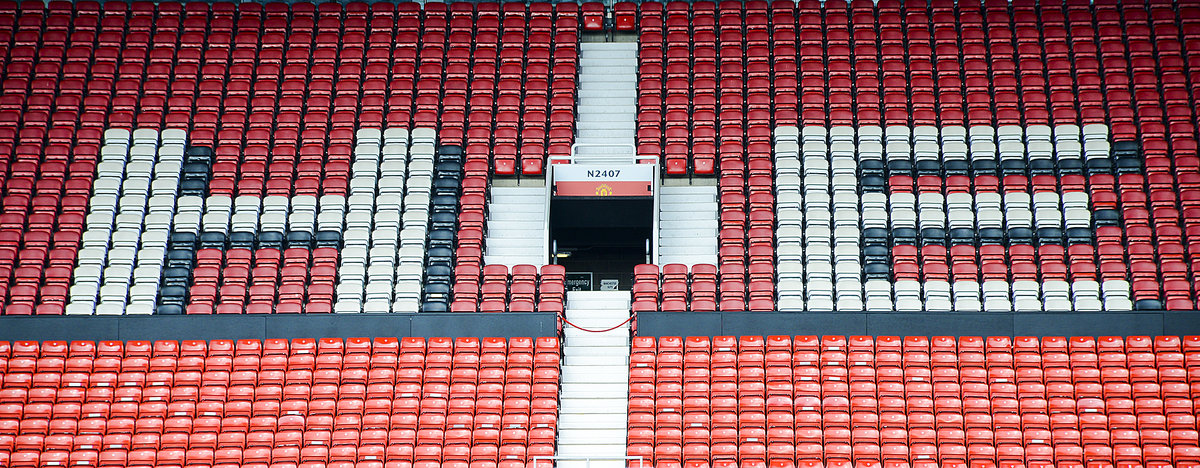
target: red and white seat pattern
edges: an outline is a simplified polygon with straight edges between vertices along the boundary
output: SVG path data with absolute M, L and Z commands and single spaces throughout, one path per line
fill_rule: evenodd
M 838 1 L 830 2 L 671 2 L 621 3 L 613 12 L 637 24 L 640 37 L 638 145 L 641 153 L 660 154 L 668 175 L 718 175 L 722 189 L 722 239 L 735 239 L 763 206 L 773 207 L 778 289 L 776 308 L 790 310 L 1056 310 L 1195 309 L 1196 293 L 1190 249 L 1197 139 L 1192 92 L 1197 5 L 1186 2 L 1066 2 L 1061 4 Z M 999 223 L 998 229 L 1032 229 L 1035 237 L 1022 232 L 956 242 L 953 229 L 980 229 Z M 912 225 L 918 234 L 872 246 L 877 220 L 885 230 Z M 927 243 L 926 228 L 942 229 L 942 241 Z M 1046 229 L 1060 229 L 1058 242 L 1042 242 Z M 858 178 L 877 175 L 883 182 L 861 187 Z M 742 239 L 752 251 L 756 237 L 749 228 Z M 1094 238 L 1086 242 L 1071 229 L 1088 229 Z M 768 175 L 766 184 L 755 184 L 755 173 Z M 721 269 L 738 261 L 722 256 Z M 747 276 L 754 254 L 747 251 Z
M 716 337 L 634 337 L 630 367 L 629 456 L 643 456 L 656 466 L 773 467 L 1066 467 L 1107 466 L 1200 467 L 1200 449 L 1197 445 L 1197 366 L 1200 362 L 1200 337 L 966 337 L 720 336 Z
M 392 467 L 483 466 L 524 467 L 531 456 L 553 455 L 557 416 L 559 346 L 556 338 L 377 338 L 222 340 L 202 341 L 0 342 L 0 466 L 30 468 L 49 466 L 194 467 Z
M 395 205 L 360 198 L 381 196 L 382 190 L 355 184 L 354 164 L 373 152 L 355 150 L 401 141 L 415 145 L 425 142 L 465 147 L 469 184 L 487 187 L 489 175 L 540 174 L 546 154 L 568 152 L 572 137 L 579 6 L 572 4 L 344 4 L 223 3 L 103 4 L 88 1 L 75 3 L 0 2 L 0 87 L 0 155 L 4 155 L 4 208 L 0 216 L 0 290 L 5 314 L 150 313 L 154 286 L 184 287 L 191 312 L 230 312 L 283 310 L 290 312 L 356 311 L 414 310 L 421 292 L 389 290 L 386 301 L 364 281 L 359 304 L 338 300 L 336 277 L 321 272 L 344 262 L 312 243 L 303 263 L 317 275 L 287 271 L 288 261 L 225 251 L 203 252 L 205 233 L 231 234 L 276 229 L 286 235 L 295 224 L 310 233 L 339 230 L 367 204 L 376 212 Z M 185 284 L 163 284 L 150 271 L 184 266 L 150 258 L 175 232 L 194 233 L 197 252 L 187 269 L 202 268 L 198 293 L 190 274 Z M 179 176 L 180 148 L 209 148 L 200 194 L 175 191 L 178 200 L 163 199 L 190 175 Z M 258 266 L 276 271 L 262 286 L 314 286 L 315 294 L 253 295 Z

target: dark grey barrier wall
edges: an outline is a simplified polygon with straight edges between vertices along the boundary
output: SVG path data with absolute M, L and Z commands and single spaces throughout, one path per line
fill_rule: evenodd
M 1200 334 L 1200 312 L 1054 313 L 795 313 L 773 312 L 648 312 L 639 314 L 637 321 L 637 336 L 797 335 L 946 336 L 1086 336 L 1179 335 Z
M 348 337 L 532 337 L 557 336 L 556 314 L 550 313 L 491 314 L 477 313 L 425 313 L 417 314 L 289 315 L 200 315 L 156 316 L 0 316 L 0 340 L 185 340 Z

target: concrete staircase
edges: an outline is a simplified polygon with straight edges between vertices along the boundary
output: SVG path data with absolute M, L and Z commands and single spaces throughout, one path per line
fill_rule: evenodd
M 485 239 L 484 264 L 502 264 L 510 266 L 521 264 L 542 265 L 546 263 L 545 255 L 548 250 L 545 228 L 546 216 L 546 186 L 492 186 L 488 209 L 487 232 Z
M 658 265 L 678 263 L 688 265 L 717 263 L 719 223 L 718 217 L 717 186 L 673 186 L 665 185 L 660 188 L 660 203 Z
M 602 333 L 586 332 L 564 324 L 564 342 L 557 455 L 561 457 L 597 457 L 589 465 L 593 468 L 623 468 L 626 463 L 619 458 L 626 455 L 628 385 L 629 381 L 630 325 L 627 323 L 617 329 Z M 631 297 L 628 291 L 576 291 L 567 293 L 565 315 L 570 322 L 589 329 L 607 329 L 629 318 Z M 563 460 L 558 462 L 558 467 L 583 468 L 587 464 L 582 460 Z
M 576 143 L 580 145 L 576 153 L 576 163 L 603 163 L 615 158 L 627 159 L 634 155 L 634 140 L 636 125 L 637 43 L 610 43 L 586 42 L 581 44 L 576 134 Z

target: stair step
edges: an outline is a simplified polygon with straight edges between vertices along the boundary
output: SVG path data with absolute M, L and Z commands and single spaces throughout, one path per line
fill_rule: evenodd
M 606 366 L 596 365 L 587 366 L 581 365 L 566 364 L 562 366 L 563 378 L 564 382 L 587 382 L 610 383 L 619 378 L 628 379 L 628 365 L 610 365 Z
M 592 80 L 585 84 L 581 83 L 580 86 L 581 89 L 596 90 L 627 91 L 631 89 L 635 90 L 635 96 L 636 94 L 636 86 L 631 84 L 630 82 L 618 82 L 598 81 Z
M 629 348 L 622 346 L 606 346 L 602 345 L 596 346 L 585 346 L 574 344 L 563 347 L 563 352 L 564 356 L 618 356 L 629 357 Z
M 598 428 L 625 428 L 628 423 L 627 416 L 623 414 L 619 415 L 615 414 L 594 414 L 589 416 L 589 420 L 580 420 L 570 421 L 565 424 L 560 422 L 558 426 L 560 431 L 572 429 L 579 429 L 595 427 Z
M 609 83 L 616 83 L 625 84 L 626 86 L 635 85 L 636 81 L 636 76 L 625 76 L 621 75 L 603 76 L 599 76 L 585 73 L 581 73 L 579 77 L 579 83 L 594 83 L 598 82 Z
M 566 412 L 584 414 L 603 414 L 614 408 L 620 408 L 623 412 L 627 407 L 627 398 L 595 398 L 583 396 L 578 398 L 564 398 L 560 397 L 560 412 Z
M 565 312 L 567 319 L 579 326 L 590 329 L 615 329 L 600 333 L 588 332 L 572 326 L 563 327 L 564 344 L 561 373 L 559 432 L 556 454 L 560 456 L 608 456 L 610 461 L 593 463 L 560 461 L 558 467 L 625 468 L 622 458 L 626 454 L 629 371 L 629 331 L 630 293 L 626 291 L 576 291 L 567 293 Z M 637 43 L 581 43 L 576 130 L 576 154 L 581 162 L 625 162 L 634 152 L 637 115 Z
M 615 333 L 589 333 L 574 329 L 568 326 L 564 330 L 564 334 L 569 329 L 580 333 L 579 335 L 572 337 L 571 341 L 574 345 L 583 346 L 622 346 L 628 349 L 630 342 L 627 331 L 622 335 Z
M 614 429 L 604 429 L 595 428 L 586 430 L 577 430 L 559 431 L 558 440 L 562 443 L 570 444 L 575 443 L 614 444 L 625 443 L 626 439 L 626 431 L 624 428 Z

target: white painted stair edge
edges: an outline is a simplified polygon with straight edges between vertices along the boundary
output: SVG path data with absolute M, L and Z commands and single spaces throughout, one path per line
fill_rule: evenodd
M 558 467 L 620 468 L 626 466 L 627 440 L 627 411 L 629 378 L 630 328 L 629 320 L 631 299 L 629 291 L 568 291 L 565 312 L 567 320 L 581 327 L 592 329 L 604 329 L 623 324 L 612 330 L 599 333 L 584 331 L 565 324 L 564 331 L 562 383 L 560 395 L 557 448 Z
M 510 187 L 492 186 L 488 209 L 487 230 L 484 245 L 484 264 L 501 264 L 511 267 L 519 264 L 544 265 L 548 249 L 546 235 L 546 186 L 530 186 Z

